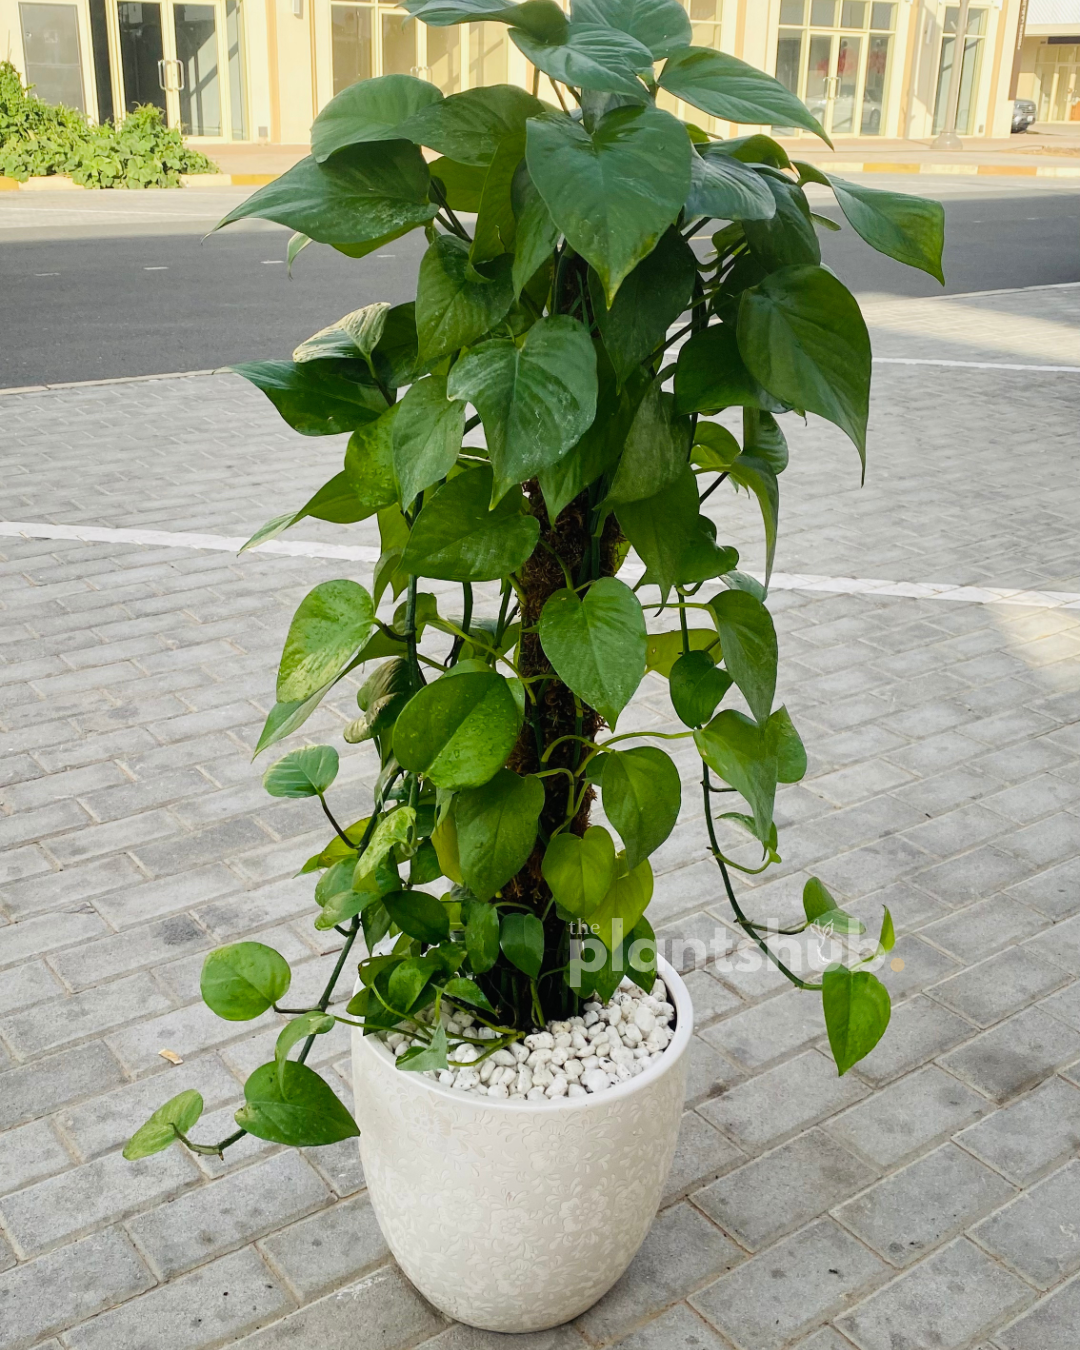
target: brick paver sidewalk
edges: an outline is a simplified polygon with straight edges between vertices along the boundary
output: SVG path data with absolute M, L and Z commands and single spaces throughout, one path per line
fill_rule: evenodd
M 900 930 L 888 1041 L 842 1080 L 825 1057 L 818 1006 L 777 977 L 743 970 L 693 808 L 657 857 L 656 920 L 666 937 L 726 939 L 689 978 L 698 1016 L 687 1116 L 665 1206 L 628 1276 L 572 1328 L 513 1340 L 449 1326 L 414 1293 L 388 1257 L 372 1215 L 354 1145 L 291 1153 L 248 1139 L 222 1163 L 171 1152 L 131 1166 L 118 1153 L 129 1130 L 166 1097 L 194 1085 L 207 1097 L 207 1135 L 226 1131 L 245 1074 L 271 1056 L 276 1027 L 222 1023 L 198 1002 L 199 965 L 212 945 L 256 934 L 290 958 L 298 998 L 320 986 L 337 938 L 314 932 L 310 881 L 292 874 L 327 832 L 312 804 L 267 798 L 248 757 L 272 694 L 273 671 L 292 608 L 314 583 L 352 570 L 344 562 L 111 540 L 0 539 L 0 1350 L 199 1350 L 239 1342 L 248 1347 L 575 1350 L 618 1343 L 628 1350 L 1076 1350 L 1080 1309 L 1080 604 L 1078 441 L 1080 376 L 983 367 L 879 365 L 867 487 L 859 490 L 857 456 L 831 428 L 793 426 L 773 606 L 782 638 L 781 690 L 809 747 L 810 774 L 782 794 L 782 867 L 747 883 L 746 902 L 758 919 L 789 919 L 810 869 L 874 927 L 887 903 Z M 219 375 L 2 397 L 4 518 L 30 523 L 239 536 L 294 503 L 336 469 L 342 441 L 295 437 L 253 389 Z M 1080 287 L 993 299 L 894 304 L 879 316 L 878 353 L 912 359 L 1075 365 Z M 756 507 L 731 496 L 715 507 L 722 531 L 760 562 Z M 866 579 L 983 589 L 982 601 L 880 593 Z M 361 815 L 373 760 L 360 748 L 344 756 L 340 783 Z M 345 1037 L 320 1039 L 319 1062 L 349 1100 Z M 355 711 L 350 692 L 312 719 L 301 738 L 331 736 Z M 669 717 L 664 688 L 650 676 L 633 707 L 640 727 Z M 297 538 L 373 545 L 373 532 L 303 523 Z M 1037 349 L 1050 323 L 1060 327 L 1062 358 Z M 989 589 L 1033 591 L 1026 602 L 996 602 Z

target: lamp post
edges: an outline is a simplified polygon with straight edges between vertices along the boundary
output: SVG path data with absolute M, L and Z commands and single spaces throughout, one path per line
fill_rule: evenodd
M 962 150 L 962 142 L 956 131 L 956 124 L 966 44 L 969 14 L 969 0 L 960 0 L 954 43 L 953 60 L 950 76 L 943 129 L 932 143 L 932 148 L 944 150 Z

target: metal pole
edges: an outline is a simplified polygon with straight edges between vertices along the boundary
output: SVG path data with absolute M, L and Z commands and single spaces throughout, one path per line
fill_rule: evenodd
M 946 150 L 962 150 L 962 142 L 956 131 L 956 125 L 968 26 L 970 0 L 960 0 L 954 41 L 953 60 L 947 97 L 945 121 L 941 132 L 932 143 L 932 148 Z

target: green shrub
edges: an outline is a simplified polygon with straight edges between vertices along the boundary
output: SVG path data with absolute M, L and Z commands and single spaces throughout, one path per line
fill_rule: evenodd
M 149 105 L 137 107 L 118 125 L 89 123 L 81 111 L 44 103 L 23 86 L 20 75 L 9 62 L 0 62 L 0 174 L 24 182 L 31 177 L 64 174 L 83 186 L 140 188 L 180 186 L 180 175 L 217 172 L 216 165 L 203 154 L 186 146 L 178 130 L 165 127 L 159 109 Z

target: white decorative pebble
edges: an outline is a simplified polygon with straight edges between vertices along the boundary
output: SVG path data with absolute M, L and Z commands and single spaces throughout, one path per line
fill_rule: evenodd
M 526 1095 L 526 1100 L 545 1100 L 545 1093 L 543 1088 L 535 1085 Z
M 598 1068 L 586 1073 L 581 1081 L 588 1092 L 593 1093 L 604 1091 L 610 1086 L 607 1073 Z
M 492 1054 L 491 1059 L 493 1063 L 499 1066 L 510 1066 L 515 1064 L 515 1059 L 512 1053 L 506 1049 L 499 1049 Z
M 634 1014 L 634 1022 L 643 1035 L 647 1036 L 655 1029 L 656 1021 L 654 1014 L 648 1009 L 642 1005 L 639 1005 Z
M 562 1096 L 567 1094 L 569 1084 L 567 1078 L 562 1075 L 557 1075 L 546 1090 L 546 1096 L 551 1099 Z
M 580 1097 L 588 1095 L 585 1088 L 583 1088 L 579 1083 L 571 1083 L 568 1089 L 568 1096 L 573 1097 Z
M 505 1084 L 501 1084 L 490 1085 L 487 1090 L 487 1096 L 495 1098 L 507 1098 L 509 1094 Z

